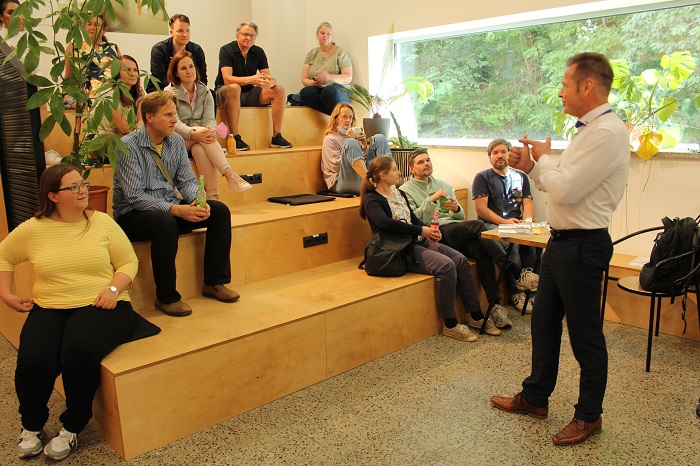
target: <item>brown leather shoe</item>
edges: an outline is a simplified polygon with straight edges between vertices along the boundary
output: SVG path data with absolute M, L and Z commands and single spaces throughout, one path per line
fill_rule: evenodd
M 602 417 L 599 417 L 596 421 L 589 423 L 576 418 L 573 418 L 571 422 L 552 438 L 553 443 L 557 445 L 572 445 L 581 443 L 588 439 L 592 434 L 602 429 Z
M 156 299 L 155 304 L 155 308 L 160 311 L 170 316 L 180 317 L 187 316 L 192 314 L 192 309 L 186 303 L 181 300 L 173 303 L 164 303 Z
M 226 286 L 222 285 L 204 285 L 202 292 L 203 296 L 213 298 L 218 300 L 222 302 L 231 303 L 237 301 L 241 296 L 236 292 L 227 288 Z
M 512 397 L 500 396 L 493 396 L 490 400 L 494 406 L 502 410 L 510 412 L 526 414 L 539 419 L 547 418 L 548 412 L 548 408 L 535 407 L 531 405 L 524 399 L 520 393 Z

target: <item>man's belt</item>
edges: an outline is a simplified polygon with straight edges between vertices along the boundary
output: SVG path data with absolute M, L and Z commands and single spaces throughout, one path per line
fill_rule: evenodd
M 586 237 L 602 233 L 609 231 L 607 228 L 591 229 L 579 229 L 557 230 L 550 227 L 550 232 L 551 238 L 559 240 L 560 239 L 570 239 Z

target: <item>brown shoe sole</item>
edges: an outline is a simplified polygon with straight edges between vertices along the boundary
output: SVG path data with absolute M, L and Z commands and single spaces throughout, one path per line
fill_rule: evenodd
M 538 414 L 530 411 L 522 410 L 513 410 L 500 406 L 491 400 L 492 405 L 497 408 L 503 411 L 511 413 L 521 414 L 528 415 L 535 418 L 540 419 L 544 419 L 547 417 L 548 413 L 546 410 L 544 414 Z
M 226 299 L 220 298 L 216 295 L 212 293 L 203 292 L 203 296 L 206 297 L 215 299 L 221 302 L 230 303 L 231 303 L 235 302 L 239 300 L 240 296 L 234 297 L 235 298 Z
M 167 315 L 175 317 L 182 317 L 187 316 L 192 314 L 192 310 L 186 310 L 174 312 L 168 311 L 163 308 L 160 303 L 156 303 L 155 305 L 155 309 L 160 311 Z

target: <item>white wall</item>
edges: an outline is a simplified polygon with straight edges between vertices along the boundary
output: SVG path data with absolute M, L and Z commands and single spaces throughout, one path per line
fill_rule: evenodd
M 181 0 L 167 0 L 168 14 L 181 13 L 188 15 L 192 22 L 192 39 L 203 47 L 207 57 L 209 82 L 212 87 L 217 72 L 219 47 L 235 39 L 235 27 L 242 21 L 252 20 L 260 26 L 260 33 L 256 43 L 265 49 L 273 73 L 289 93 L 299 91 L 301 66 L 306 52 L 317 45 L 314 32 L 320 22 L 327 21 L 334 25 L 336 43 L 348 50 L 353 60 L 354 82 L 368 85 L 368 37 L 385 33 L 393 20 L 397 31 L 402 31 L 564 6 L 591 3 L 587 0 L 532 0 L 525 2 L 506 0 L 494 0 L 490 2 L 470 2 L 462 0 L 446 0 L 436 3 L 414 0 L 358 0 L 345 4 L 304 0 L 207 0 L 197 3 Z M 616 238 L 638 229 L 659 225 L 663 216 L 696 216 L 700 211 L 700 196 L 696 193 L 700 174 L 700 160 L 657 159 L 645 163 L 632 155 L 628 190 L 612 220 L 610 233 Z M 435 162 L 436 175 L 454 185 L 471 188 L 474 173 L 489 167 L 485 151 L 444 150 L 432 149 L 430 154 Z M 142 68 L 149 68 L 151 45 L 167 36 L 110 33 L 109 38 L 118 44 L 123 52 L 134 56 Z M 649 255 L 652 240 L 646 239 L 620 249 L 631 254 Z M 544 220 L 547 195 L 535 192 L 536 218 Z M 470 209 L 470 217 L 474 216 L 473 204 Z

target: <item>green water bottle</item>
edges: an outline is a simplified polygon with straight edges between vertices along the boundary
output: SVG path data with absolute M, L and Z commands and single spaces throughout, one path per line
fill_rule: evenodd
M 207 205 L 206 198 L 207 200 L 206 193 L 204 186 L 204 176 L 200 174 L 198 184 L 198 189 L 195 204 L 197 206 L 206 208 Z
M 449 210 L 443 207 L 443 203 L 448 200 L 447 198 L 443 197 L 442 197 L 438 200 L 439 208 L 439 209 L 441 213 L 448 213 L 449 211 Z

